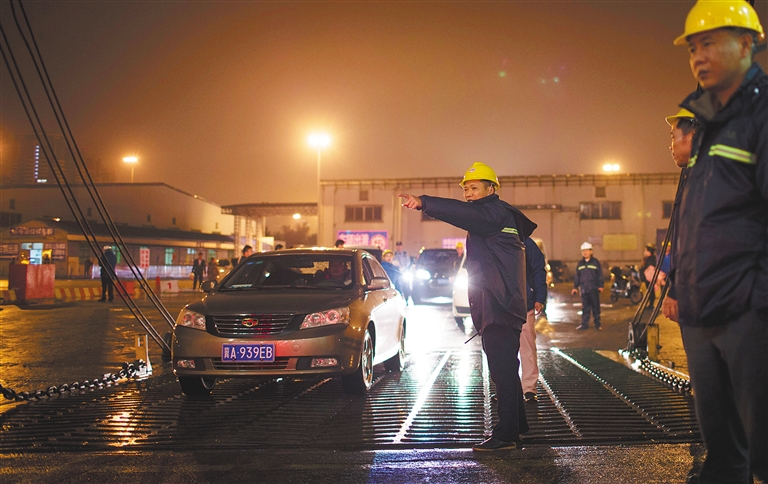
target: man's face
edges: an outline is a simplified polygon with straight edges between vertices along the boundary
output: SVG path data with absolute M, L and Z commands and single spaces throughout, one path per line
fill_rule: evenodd
M 671 139 L 670 150 L 674 161 L 677 166 L 681 168 L 687 166 L 690 158 L 692 140 L 694 133 L 693 131 L 685 135 L 681 129 L 677 128 L 677 120 L 675 126 L 671 128 Z
M 390 252 L 388 252 L 382 256 L 383 260 L 387 261 L 388 262 L 392 262 L 394 258 L 394 254 Z
M 248 257 L 253 254 L 253 249 L 248 249 L 243 253 L 243 257 Z
M 332 277 L 337 278 L 341 277 L 345 274 L 346 270 L 346 265 L 343 260 L 334 259 L 329 260 L 329 272 Z
M 485 182 L 478 180 L 472 180 L 464 183 L 463 190 L 464 188 L 464 196 L 466 201 L 473 201 L 481 199 L 495 193 L 495 187 L 491 184 L 486 184 Z
M 738 80 L 742 73 L 741 62 L 745 57 L 750 55 L 751 44 L 743 37 L 738 37 L 730 31 L 722 28 L 691 35 L 688 40 L 689 63 L 694 76 L 702 88 L 715 94 L 731 89 Z
M 585 249 L 581 251 L 583 256 L 585 259 L 589 259 L 591 256 L 593 251 L 591 250 L 593 249 Z

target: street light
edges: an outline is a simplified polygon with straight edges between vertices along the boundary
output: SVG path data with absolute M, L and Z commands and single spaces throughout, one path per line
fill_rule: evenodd
M 123 158 L 123 162 L 130 164 L 131 168 L 131 183 L 135 182 L 134 181 L 134 169 L 136 162 L 137 164 L 138 158 L 135 156 L 127 156 Z
M 618 172 L 620 168 L 621 167 L 617 164 L 613 164 L 610 163 L 603 165 L 603 171 L 604 171 L 608 173 Z
M 321 154 L 322 150 L 328 148 L 331 144 L 331 137 L 327 133 L 317 132 L 309 135 L 308 140 L 308 144 L 313 148 L 317 150 L 317 210 L 318 218 L 317 241 L 317 246 L 321 245 L 322 223 L 322 215 L 321 204 L 322 200 L 321 185 Z

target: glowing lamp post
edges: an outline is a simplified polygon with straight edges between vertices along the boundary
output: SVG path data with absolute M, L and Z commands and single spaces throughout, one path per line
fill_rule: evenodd
M 620 168 L 619 164 L 614 164 L 608 163 L 604 165 L 603 166 L 603 171 L 610 174 L 610 173 L 614 173 L 618 172 Z
M 311 147 L 317 150 L 317 213 L 318 215 L 317 244 L 321 246 L 322 222 L 322 205 L 321 172 L 321 153 L 323 149 L 327 149 L 331 144 L 331 137 L 326 133 L 317 132 L 310 134 L 307 141 L 310 146 Z
M 123 162 L 130 164 L 131 168 L 131 178 L 130 180 L 132 184 L 134 181 L 134 168 L 138 160 L 139 159 L 135 156 L 127 156 L 123 158 Z

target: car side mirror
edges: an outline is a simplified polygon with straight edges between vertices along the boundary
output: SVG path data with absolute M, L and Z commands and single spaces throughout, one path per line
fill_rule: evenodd
M 388 278 L 382 277 L 374 277 L 367 286 L 367 290 L 375 290 L 389 288 L 390 286 L 390 282 Z
M 201 286 L 200 286 L 202 291 L 206 293 L 210 293 L 211 292 L 218 286 L 218 282 L 214 280 L 209 280 L 204 282 L 203 282 Z

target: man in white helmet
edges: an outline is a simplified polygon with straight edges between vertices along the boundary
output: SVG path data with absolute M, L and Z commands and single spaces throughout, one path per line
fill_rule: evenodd
M 404 207 L 422 211 L 432 217 L 468 231 L 465 266 L 468 272 L 468 296 L 473 324 L 482 338 L 483 348 L 487 356 L 491 378 L 496 385 L 498 409 L 498 423 L 494 426 L 491 437 L 472 447 L 476 451 L 496 451 L 516 448 L 521 434 L 528 430 L 520 379 L 518 355 L 521 329 L 527 320 L 527 294 L 525 248 L 524 242 L 536 227 L 523 213 L 500 199 L 496 192 L 499 187 L 498 177 L 487 164 L 476 162 L 469 168 L 460 184 L 464 191 L 465 202 L 437 197 L 401 194 Z
M 700 125 L 693 139 L 688 178 L 681 197 L 679 225 L 675 238 L 675 266 L 671 276 L 676 287 L 679 320 L 694 392 L 697 417 L 707 454 L 698 482 L 751 482 L 753 477 L 768 480 L 768 259 L 768 76 L 753 59 L 756 42 L 764 41 L 764 30 L 754 9 L 744 0 L 699 1 L 688 14 L 684 33 L 673 42 L 687 48 L 691 70 L 700 87 L 680 104 L 694 114 Z
M 593 247 L 591 243 L 585 241 L 581 246 L 581 252 L 583 257 L 577 265 L 572 294 L 580 293 L 582 302 L 582 320 L 581 325 L 576 329 L 583 330 L 588 330 L 590 315 L 593 315 L 595 329 L 601 330 L 600 293 L 602 292 L 604 284 L 604 278 L 600 261 L 592 255 L 593 251 Z

